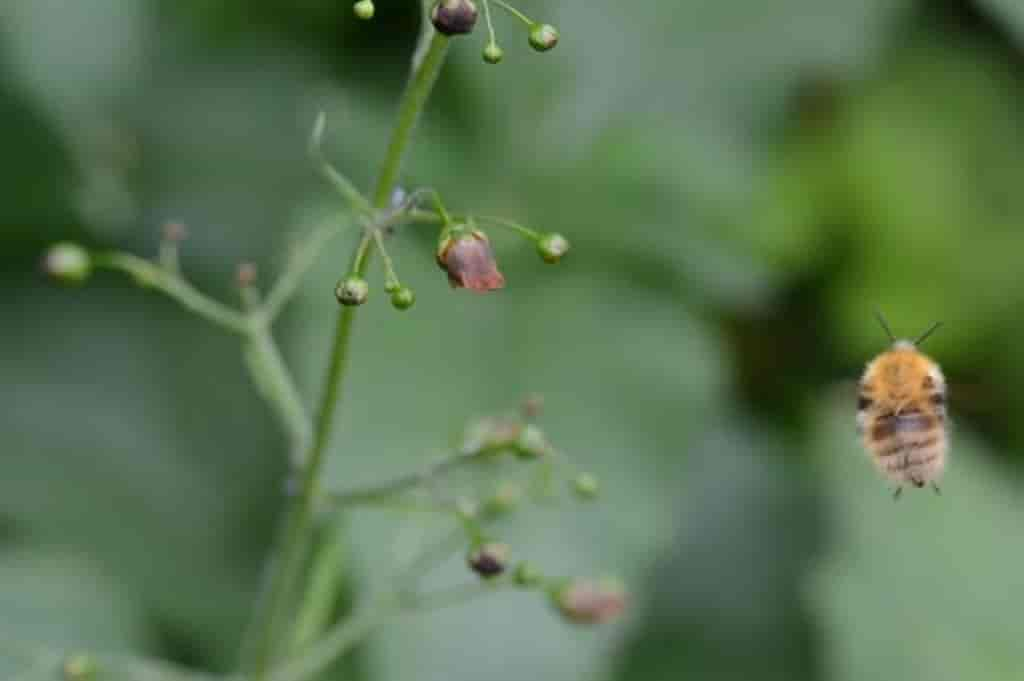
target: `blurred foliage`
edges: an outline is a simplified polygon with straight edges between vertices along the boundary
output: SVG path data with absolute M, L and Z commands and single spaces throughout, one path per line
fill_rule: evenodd
M 402 278 L 418 291 L 417 308 L 398 316 L 377 295 L 358 322 L 345 412 L 329 473 L 339 487 L 368 482 L 431 460 L 468 417 L 504 408 L 529 391 L 546 395 L 546 421 L 559 445 L 605 482 L 597 510 L 530 514 L 502 529 L 515 552 L 563 575 L 599 566 L 624 575 L 635 589 L 633 616 L 623 625 L 591 632 L 568 628 L 536 601 L 512 595 L 391 625 L 341 678 L 489 679 L 1012 679 L 1024 674 L 1014 561 L 1024 387 L 1017 257 L 1024 251 L 1024 80 L 1024 15 L 1014 0 L 819 0 L 623 3 L 606 0 L 531 1 L 523 8 L 560 26 L 563 43 L 543 59 L 530 51 L 517 24 L 501 22 L 506 61 L 498 68 L 481 65 L 477 37 L 456 44 L 405 173 L 408 186 L 436 186 L 454 209 L 505 215 L 570 236 L 575 250 L 560 268 L 547 268 L 516 240 L 493 235 L 510 288 L 484 299 L 451 292 L 430 256 L 434 234 L 408 229 L 392 246 Z M 211 671 L 231 669 L 281 507 L 285 441 L 246 379 L 235 342 L 127 282 L 105 275 L 80 290 L 53 290 L 35 273 L 41 245 L 60 237 L 152 254 L 161 222 L 179 218 L 191 227 L 182 264 L 201 286 L 228 298 L 235 263 L 253 259 L 271 274 L 318 215 L 338 205 L 302 156 L 315 111 L 329 112 L 328 152 L 363 187 L 375 173 L 416 33 L 416 2 L 380 2 L 374 23 L 356 23 L 346 1 L 9 0 L 0 5 L 0 134 L 7 161 L 2 168 L 0 411 L 0 637 L 69 650 L 135 651 Z M 928 343 L 953 382 L 954 453 L 944 497 L 911 494 L 896 505 L 855 446 L 849 381 L 885 340 L 871 317 L 877 307 L 907 336 L 942 318 L 948 325 Z M 335 242 L 287 318 L 283 338 L 310 402 L 316 395 L 335 311 L 332 294 L 355 233 Z M 350 522 L 354 569 L 370 584 L 408 538 L 430 531 L 422 520 L 360 514 Z M 0 645 L 0 677 L 24 666 Z

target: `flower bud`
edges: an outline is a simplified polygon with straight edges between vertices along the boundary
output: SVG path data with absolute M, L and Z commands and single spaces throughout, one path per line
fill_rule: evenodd
M 589 500 L 596 498 L 600 491 L 600 484 L 596 476 L 590 473 L 585 472 L 578 475 L 573 481 L 573 488 L 577 496 L 582 499 Z
M 534 50 L 541 52 L 547 51 L 553 48 L 557 45 L 559 38 L 559 34 L 556 28 L 549 24 L 535 24 L 531 29 L 529 35 L 529 43 Z
M 482 56 L 484 61 L 489 64 L 498 64 L 503 60 L 504 54 L 503 49 L 495 43 L 491 42 L 486 45 L 483 51 Z
M 519 586 L 526 588 L 534 587 L 543 581 L 543 576 L 537 568 L 530 562 L 525 561 L 519 563 L 514 570 L 513 577 L 514 582 Z
M 437 31 L 448 36 L 470 33 L 475 26 L 478 16 L 478 10 L 473 0 L 438 0 L 433 7 L 431 14 L 431 21 Z
M 484 544 L 469 554 L 467 561 L 470 568 L 483 578 L 492 578 L 501 574 L 506 570 L 508 557 L 510 552 L 509 545 L 494 542 Z
M 92 659 L 84 654 L 73 654 L 64 661 L 63 668 L 63 676 L 66 681 L 89 681 L 94 677 L 96 670 L 96 666 Z
M 370 0 L 360 0 L 354 4 L 353 10 L 356 17 L 362 20 L 369 20 L 373 18 L 375 11 L 374 3 Z
M 560 234 L 554 233 L 549 233 L 541 236 L 537 243 L 537 250 L 544 262 L 551 264 L 558 263 L 564 255 L 568 252 L 570 245 L 567 239 Z
M 337 300 L 343 305 L 350 306 L 358 306 L 363 304 L 367 301 L 369 292 L 369 286 L 365 279 L 357 276 L 349 276 L 339 282 L 335 292 Z
M 465 453 L 478 453 L 499 451 L 514 446 L 520 435 L 523 427 L 520 422 L 506 418 L 487 417 L 474 422 L 467 427 L 461 450 Z
M 627 598 L 625 589 L 620 581 L 612 579 L 573 579 L 563 585 L 552 593 L 554 604 L 567 619 L 575 623 L 584 624 L 598 624 L 605 623 L 619 616 L 625 610 Z
M 87 280 L 92 270 L 92 263 L 89 253 L 79 245 L 67 241 L 53 245 L 46 253 L 43 260 L 43 269 L 45 273 L 62 283 L 69 284 L 80 284 Z
M 465 288 L 479 293 L 503 288 L 505 283 L 504 277 L 498 269 L 490 243 L 485 234 L 477 230 L 469 231 L 463 228 L 447 230 L 441 241 L 437 256 L 438 265 L 448 274 L 449 282 L 453 288 Z
M 517 455 L 523 458 L 534 458 L 544 456 L 550 452 L 551 446 L 542 430 L 535 425 L 529 424 L 523 427 L 514 445 L 515 451 Z
M 493 496 L 487 500 L 486 509 L 489 514 L 496 515 L 501 515 L 509 512 L 515 509 L 521 501 L 523 494 L 523 489 L 519 484 L 511 482 L 505 482 L 500 485 Z
M 412 307 L 415 302 L 415 294 L 409 287 L 401 286 L 391 293 L 391 302 L 394 307 L 399 310 L 406 310 Z

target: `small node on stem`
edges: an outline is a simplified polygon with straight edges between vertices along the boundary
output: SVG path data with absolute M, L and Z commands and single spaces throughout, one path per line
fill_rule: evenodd
M 415 293 L 409 288 L 404 286 L 400 286 L 391 292 L 391 302 L 394 307 L 399 310 L 407 310 L 413 306 L 415 302 Z
M 362 20 L 369 20 L 373 18 L 375 11 L 375 7 L 372 0 L 360 0 L 353 5 L 353 10 L 356 17 Z
M 557 233 L 549 233 L 541 236 L 537 243 L 537 250 L 543 261 L 549 264 L 555 264 L 559 262 L 565 254 L 569 251 L 570 247 L 569 241 L 563 236 Z
M 436 30 L 446 36 L 468 34 L 474 29 L 478 16 L 478 10 L 473 0 L 439 0 L 434 4 L 431 14 L 431 21 Z
M 505 283 L 504 277 L 499 270 L 489 241 L 485 234 L 478 230 L 471 230 L 465 225 L 446 226 L 442 233 L 437 254 L 438 265 L 448 274 L 449 284 L 454 288 L 464 288 L 481 293 L 503 288 Z
M 578 475 L 573 481 L 573 490 L 579 498 L 586 500 L 591 500 L 597 497 L 600 492 L 600 484 L 598 478 L 590 472 L 585 472 Z
M 559 34 L 556 28 L 549 24 L 535 24 L 531 26 L 529 34 L 529 43 L 532 48 L 539 52 L 544 52 L 550 50 L 556 46 L 559 40 Z
M 489 64 L 498 64 L 504 59 L 504 51 L 497 43 L 489 42 L 483 50 L 482 55 L 483 61 Z
M 88 252 L 77 244 L 69 242 L 62 242 L 51 247 L 43 257 L 42 268 L 45 273 L 59 282 L 65 284 L 76 285 L 86 282 L 92 271 L 92 260 Z
M 601 624 L 613 620 L 624 612 L 628 600 L 624 585 L 617 579 L 605 578 L 603 579 L 571 579 L 552 591 L 551 596 L 554 605 L 567 620 L 578 624 Z
M 544 578 L 539 569 L 532 563 L 528 561 L 523 561 L 518 564 L 514 570 L 513 575 L 513 579 L 516 585 L 525 588 L 532 588 L 542 583 Z
M 96 665 L 88 655 L 79 653 L 72 655 L 66 659 L 63 665 L 63 676 L 66 681 L 89 681 L 94 677 L 96 670 Z
M 542 413 L 544 405 L 544 399 L 542 395 L 530 395 L 524 399 L 520 409 L 525 420 L 530 421 L 536 420 Z
M 369 286 L 364 278 L 356 276 L 348 276 L 340 281 L 337 286 L 335 292 L 337 300 L 343 305 L 348 306 L 357 306 L 362 305 L 367 301 L 369 293 Z
M 241 263 L 238 267 L 236 273 L 236 282 L 239 288 L 246 289 L 254 286 L 258 278 L 258 267 L 253 263 Z
M 470 552 L 467 558 L 468 565 L 478 575 L 485 579 L 495 578 L 505 572 L 510 552 L 510 547 L 502 543 L 489 542 Z
M 183 241 L 188 237 L 188 231 L 186 225 L 179 221 L 170 221 L 165 223 L 162 229 L 162 236 L 165 241 L 175 243 Z

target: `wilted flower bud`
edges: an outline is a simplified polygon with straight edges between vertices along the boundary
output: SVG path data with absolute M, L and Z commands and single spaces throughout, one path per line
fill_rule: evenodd
M 92 263 L 89 253 L 79 245 L 68 242 L 62 242 L 52 246 L 45 255 L 43 261 L 43 270 L 50 276 L 63 283 L 70 284 L 79 284 L 84 282 L 92 272 Z
M 542 52 L 547 51 L 553 48 L 557 45 L 559 38 L 559 34 L 555 27 L 549 24 L 535 24 L 531 29 L 529 35 L 529 43 L 534 50 Z
M 335 292 L 338 300 L 342 305 L 351 306 L 356 306 L 364 304 L 368 300 L 369 286 L 365 279 L 357 276 L 349 276 L 339 282 Z
M 585 472 L 578 475 L 573 481 L 573 488 L 575 492 L 580 498 L 589 500 L 597 497 L 600 491 L 600 485 L 596 476 L 590 473 Z
M 598 624 L 605 623 L 619 616 L 625 610 L 627 598 L 625 589 L 620 581 L 612 579 L 575 579 L 568 582 L 553 592 L 552 596 L 554 604 L 565 617 L 573 622 L 583 624 Z
M 369 20 L 373 18 L 375 11 L 374 3 L 370 0 L 360 0 L 354 4 L 353 11 L 358 18 L 364 20 Z
M 482 53 L 483 60 L 489 64 L 499 64 L 503 59 L 504 53 L 501 47 L 495 43 L 489 42 L 485 47 Z
M 469 554 L 467 561 L 471 569 L 483 578 L 492 578 L 501 574 L 505 571 L 510 550 L 508 545 L 500 543 L 488 543 L 481 546 Z
M 450 284 L 455 288 L 464 288 L 478 292 L 485 292 L 502 288 L 506 282 L 498 269 L 489 240 L 481 231 L 453 230 L 443 238 L 438 251 L 437 258 L 439 266 L 447 272 Z
M 478 10 L 473 0 L 438 0 L 433 7 L 431 14 L 431 20 L 436 30 L 441 33 L 449 36 L 470 33 L 475 26 L 478 15 Z
M 412 307 L 415 302 L 415 294 L 409 287 L 401 286 L 391 292 L 391 302 L 394 307 L 399 310 L 406 310 Z
M 564 255 L 568 252 L 570 245 L 567 239 L 562 235 L 555 233 L 551 233 L 541 236 L 537 243 L 537 250 L 544 262 L 551 264 L 558 263 Z

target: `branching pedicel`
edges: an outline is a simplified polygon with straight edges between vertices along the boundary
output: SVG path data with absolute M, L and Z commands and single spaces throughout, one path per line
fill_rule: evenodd
M 92 253 L 73 243 L 53 245 L 44 259 L 45 270 L 63 283 L 83 284 L 95 269 L 128 273 L 139 285 L 166 294 L 198 316 L 239 336 L 244 343 L 246 364 L 259 391 L 290 435 L 291 461 L 297 483 L 273 563 L 273 574 L 245 640 L 240 677 L 259 681 L 305 681 L 313 678 L 390 616 L 440 607 L 506 587 L 542 592 L 570 622 L 601 623 L 620 613 L 625 604 L 624 590 L 617 581 L 548 577 L 529 561 L 512 564 L 513 549 L 491 536 L 491 521 L 512 511 L 524 499 L 551 496 L 553 481 L 567 462 L 534 422 L 540 403 L 530 400 L 519 415 L 485 419 L 474 424 L 457 451 L 427 469 L 367 488 L 339 491 L 322 489 L 321 474 L 340 399 L 355 311 L 372 297 L 365 277 L 374 251 L 380 252 L 390 304 L 402 311 L 415 305 L 415 293 L 400 280 L 385 243 L 398 227 L 410 223 L 434 224 L 439 230 L 435 257 L 453 287 L 488 293 L 505 285 L 485 228 L 509 229 L 531 242 L 545 262 L 558 263 L 570 248 L 562 235 L 538 232 L 503 218 L 449 213 L 438 192 L 427 187 L 404 194 L 396 185 L 414 128 L 444 61 L 451 37 L 473 32 L 479 14 L 474 0 L 437 0 L 424 9 L 428 17 L 379 178 L 372 194 L 367 197 L 326 159 L 321 148 L 327 120 L 320 114 L 313 127 L 309 151 L 319 170 L 338 192 L 361 235 L 346 274 L 340 278 L 334 294 L 342 305 L 320 405 L 314 415 L 309 411 L 273 338 L 271 327 L 327 243 L 343 230 L 343 221 L 324 225 L 306 237 L 265 295 L 259 289 L 255 267 L 240 265 L 237 280 L 240 302 L 238 308 L 215 301 L 188 284 L 179 269 L 178 250 L 187 233 L 182 225 L 167 224 L 156 262 L 121 252 Z M 365 598 L 349 618 L 333 623 L 327 613 L 338 595 L 335 588 L 323 588 L 314 576 L 336 570 L 337 551 L 309 551 L 315 527 L 335 523 L 340 512 L 356 506 L 411 508 L 450 516 L 455 527 L 451 538 L 425 550 L 376 597 Z M 444 498 L 437 490 L 456 470 L 478 470 L 509 456 L 536 470 L 528 484 L 505 481 L 480 498 Z M 533 21 L 503 0 L 481 0 L 489 36 L 482 57 L 491 64 L 502 61 L 491 16 L 492 2 L 526 25 L 529 45 L 541 52 L 555 47 L 559 36 L 553 26 Z M 478 580 L 443 592 L 422 592 L 421 578 L 459 550 Z M 63 670 L 71 678 L 98 665 L 147 665 L 147 661 L 77 655 Z M 598 496 L 598 481 L 584 472 L 570 477 L 575 494 L 583 500 Z M 370 20 L 375 10 L 372 0 L 360 0 L 353 7 L 357 17 Z M 161 668 L 161 674 L 185 679 L 191 675 Z

